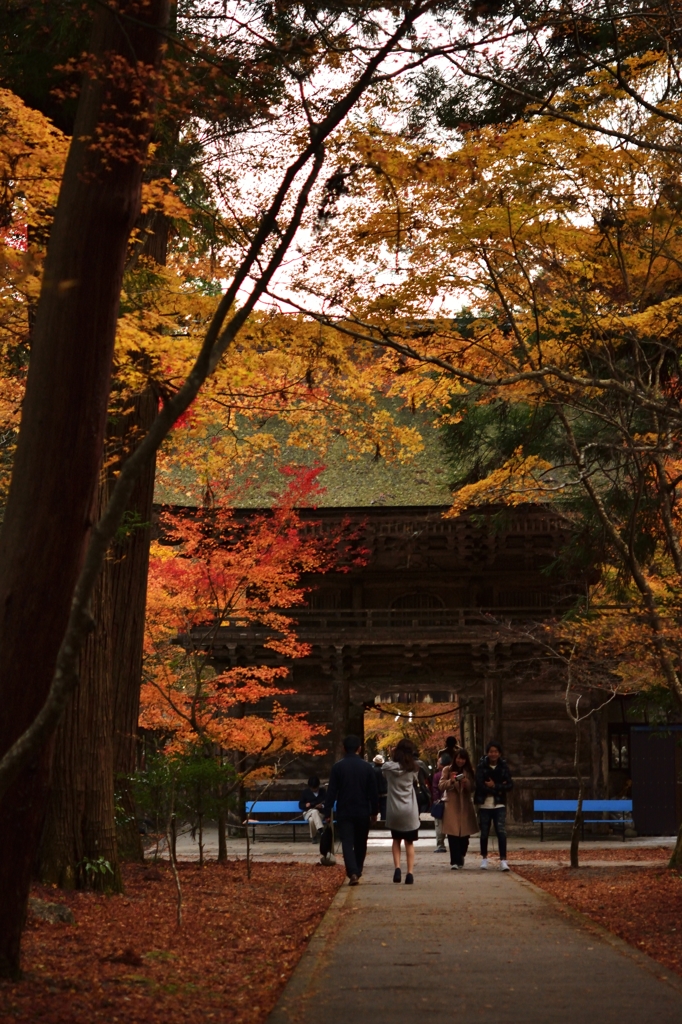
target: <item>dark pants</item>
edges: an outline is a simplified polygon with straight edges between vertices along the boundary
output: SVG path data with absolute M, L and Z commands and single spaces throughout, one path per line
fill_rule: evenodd
M 449 835 L 447 836 L 450 853 L 450 861 L 451 865 L 455 865 L 463 866 L 465 857 L 469 846 L 469 836 L 455 836 Z
M 354 874 L 359 877 L 362 873 L 364 862 L 366 856 L 368 836 L 370 824 L 369 817 L 365 817 L 341 819 L 337 823 L 337 830 L 341 841 L 346 873 L 348 877 Z
M 507 854 L 506 827 L 506 807 L 490 809 L 479 807 L 480 836 L 480 848 L 482 857 L 487 857 L 488 838 L 492 822 L 498 840 L 500 860 L 506 860 Z

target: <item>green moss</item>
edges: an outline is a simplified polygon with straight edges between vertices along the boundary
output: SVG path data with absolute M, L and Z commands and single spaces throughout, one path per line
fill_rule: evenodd
M 267 507 L 283 487 L 284 479 L 277 465 L 325 465 L 319 481 L 325 490 L 317 504 L 322 507 L 365 507 L 375 505 L 438 505 L 451 503 L 451 494 L 448 479 L 450 473 L 442 446 L 440 434 L 427 420 L 410 416 L 410 426 L 416 426 L 423 438 L 425 448 L 408 462 L 389 461 L 369 454 L 357 455 L 351 452 L 345 440 L 339 438 L 326 452 L 286 445 L 287 430 L 280 424 L 272 432 L 282 444 L 280 457 L 277 461 L 270 455 L 263 456 L 254 470 L 245 470 L 237 480 L 238 506 L 246 508 Z M 155 495 L 156 504 L 196 504 L 196 477 L 189 471 L 180 469 L 162 486 L 157 484 Z

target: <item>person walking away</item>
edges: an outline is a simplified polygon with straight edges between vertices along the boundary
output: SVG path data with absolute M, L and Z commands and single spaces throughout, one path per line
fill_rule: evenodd
M 373 758 L 373 765 L 377 780 L 379 799 L 379 818 L 385 822 L 386 814 L 387 790 L 387 781 L 383 774 L 382 769 L 385 760 L 383 756 L 379 754 Z
M 299 807 L 303 812 L 303 817 L 309 824 L 312 843 L 318 842 L 319 837 L 318 833 L 323 829 L 323 813 L 326 794 L 326 789 L 320 785 L 320 779 L 316 776 L 312 776 L 308 781 L 307 787 L 303 790 L 299 803 Z
M 401 882 L 401 842 L 405 842 L 406 868 L 405 884 L 413 884 L 414 854 L 414 843 L 417 839 L 420 822 L 416 788 L 419 776 L 414 754 L 414 747 L 410 740 L 402 739 L 396 746 L 390 759 L 382 766 L 388 785 L 386 823 L 391 831 L 394 868 L 393 882 Z
M 445 802 L 442 823 L 444 831 L 447 836 L 450 853 L 450 864 L 452 870 L 462 869 L 469 844 L 470 835 L 478 829 L 472 798 L 475 786 L 475 774 L 467 751 L 461 748 L 455 752 L 454 762 L 443 770 L 439 784 L 439 789 Z
M 324 818 L 330 819 L 335 803 L 338 832 L 341 842 L 346 872 L 350 885 L 357 885 L 362 874 L 367 848 L 370 819 L 375 820 L 379 809 L 377 781 L 373 766 L 360 757 L 358 752 L 361 746 L 360 738 L 351 734 L 342 741 L 346 755 L 332 766 L 324 807 Z
M 451 758 L 448 754 L 444 753 L 439 756 L 437 767 L 432 779 L 432 804 L 436 804 L 442 802 L 442 793 L 438 786 L 443 773 L 443 769 L 451 764 Z M 443 827 L 442 818 L 434 817 L 436 844 L 435 852 L 446 852 L 445 845 L 445 833 Z
M 490 828 L 493 824 L 499 845 L 500 867 L 501 871 L 508 871 L 506 832 L 506 795 L 514 787 L 509 769 L 502 755 L 502 748 L 498 742 L 492 741 L 487 744 L 486 752 L 477 766 L 476 773 L 474 802 L 478 806 L 480 830 L 481 869 L 488 869 L 487 851 Z

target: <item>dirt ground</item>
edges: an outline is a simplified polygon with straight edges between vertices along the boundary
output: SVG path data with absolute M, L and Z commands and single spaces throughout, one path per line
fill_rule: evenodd
M 682 876 L 664 867 L 618 865 L 618 860 L 653 860 L 654 849 L 623 851 L 620 859 L 613 850 L 595 851 L 589 855 L 589 859 L 608 861 L 603 867 L 583 867 L 574 872 L 568 867 L 547 864 L 549 857 L 535 857 L 539 866 L 510 863 L 517 873 L 664 965 L 668 969 L 682 976 Z M 527 852 L 515 851 L 515 859 L 532 859 Z M 662 863 L 666 864 L 670 851 L 666 850 L 666 857 L 660 856 Z M 583 861 L 588 858 L 587 851 L 582 851 Z M 597 857 L 597 852 L 611 856 Z M 636 859 L 633 853 L 643 854 Z
M 24 940 L 24 980 L 14 984 L 0 984 L 0 1021 L 48 1024 L 90 1024 L 99 1020 L 122 1024 L 166 1024 L 202 1020 L 231 1024 L 259 1024 L 268 1015 L 343 879 L 342 870 L 297 863 L 253 864 L 251 882 L 247 879 L 244 861 L 233 861 L 224 866 L 209 864 L 202 870 L 195 865 L 180 865 L 184 902 L 184 924 L 179 931 L 176 926 L 176 891 L 167 865 L 129 866 L 125 869 L 125 895 L 108 897 L 92 893 L 68 893 L 37 886 L 32 895 L 48 902 L 66 904 L 73 913 L 76 923 L 49 923 L 30 915 Z

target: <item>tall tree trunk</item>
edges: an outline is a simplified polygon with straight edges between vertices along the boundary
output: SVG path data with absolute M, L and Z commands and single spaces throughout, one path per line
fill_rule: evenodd
M 142 161 L 148 146 L 152 102 L 146 70 L 158 66 L 162 50 L 162 29 L 168 22 L 168 0 L 150 0 L 145 4 L 122 0 L 116 5 L 99 5 L 93 18 L 90 70 L 85 78 L 50 239 L 32 341 L 31 357 L 14 468 L 0 544 L 0 754 L 4 753 L 32 722 L 47 697 L 90 527 L 90 516 L 101 463 L 121 284 L 129 235 L 139 211 Z M 20 943 L 30 882 L 45 810 L 51 753 L 48 745 L 19 776 L 0 804 L 0 833 L 13 839 L 0 845 L 0 976 L 17 977 L 20 970 Z M 122 156 L 101 150 L 92 140 L 121 139 Z M 117 74 L 107 74 L 107 66 L 117 68 Z
M 119 858 L 144 860 L 129 777 L 135 770 L 145 606 L 154 477 L 153 461 L 136 482 L 124 531 L 112 550 L 99 578 L 93 601 L 94 630 L 87 639 L 81 659 L 79 687 L 56 732 L 49 803 L 41 843 L 39 875 L 44 882 L 67 888 L 93 886 L 108 891 L 122 890 Z M 140 436 L 147 432 L 157 410 L 157 400 L 151 387 L 134 399 L 129 410 L 110 425 L 107 438 L 108 459 L 113 465 L 100 478 L 97 519 L 106 506 L 117 467 Z M 102 858 L 112 869 L 94 872 L 87 866 Z M 116 828 L 116 800 L 122 812 L 120 828 Z
M 570 866 L 574 869 L 579 868 L 579 848 L 583 819 L 584 781 L 580 765 L 581 747 L 581 740 L 580 729 L 581 721 L 577 716 L 574 720 L 575 732 L 574 759 L 574 770 L 578 784 L 578 797 L 576 811 L 571 833 L 570 854 Z
M 82 887 L 96 879 L 102 889 L 121 891 L 119 859 L 143 862 L 144 853 L 138 827 L 131 777 L 137 766 L 137 736 L 155 465 L 153 458 L 136 480 L 121 534 L 101 572 L 94 601 L 96 607 L 95 628 L 81 660 L 79 694 L 65 714 L 56 737 L 49 806 L 41 844 L 39 875 L 43 881 L 67 888 Z M 146 387 L 119 416 L 108 421 L 103 474 L 100 479 L 99 515 L 105 508 L 116 473 L 139 439 L 147 433 L 157 413 L 158 401 L 154 387 Z M 141 252 L 165 266 L 170 225 L 163 213 L 153 213 Z M 112 871 L 93 875 L 83 871 L 84 859 L 96 859 L 105 848 Z M 87 733 L 94 723 L 97 736 L 102 737 L 95 769 Z
M 226 832 L 227 819 L 225 814 L 220 814 L 218 817 L 218 863 L 223 864 L 227 863 L 228 859 L 227 849 Z
M 144 861 L 144 855 L 137 819 L 131 778 L 138 765 L 138 727 L 150 544 L 156 461 L 154 457 L 137 477 L 131 497 L 128 530 L 115 546 L 112 573 L 112 635 L 115 654 L 112 665 L 113 675 L 114 779 L 118 803 L 122 813 L 117 828 L 119 855 L 124 860 Z M 122 436 L 124 451 L 137 436 L 145 436 L 152 424 L 158 410 L 158 395 L 151 385 L 137 396 L 128 415 L 124 418 Z M 170 222 L 164 214 L 155 211 L 147 232 L 143 252 L 162 267 L 167 263 Z
M 119 852 L 122 859 L 143 861 L 144 857 L 140 835 L 137 827 L 136 812 L 130 779 L 138 765 L 138 726 L 148 572 L 155 471 L 154 459 L 137 479 L 130 504 L 131 517 L 127 535 L 115 545 L 112 567 L 112 638 L 114 653 L 112 661 L 114 780 L 117 798 L 123 814 L 117 829 Z M 155 391 L 150 386 L 136 398 L 130 419 L 136 430 L 146 433 L 156 413 L 158 400 Z
M 681 873 L 682 873 L 682 826 L 679 827 L 676 844 L 669 862 L 669 868 L 674 869 Z
M 113 739 L 112 660 L 114 653 L 112 630 L 112 574 L 109 561 L 101 574 L 93 599 L 92 612 L 96 627 L 87 638 L 80 660 L 80 683 L 55 735 L 51 788 L 41 843 L 39 874 L 43 881 L 67 888 L 92 886 L 107 891 L 121 891 L 121 881 L 116 842 L 113 773 Z M 98 519 L 109 500 L 109 480 L 106 476 L 101 480 L 94 515 Z

